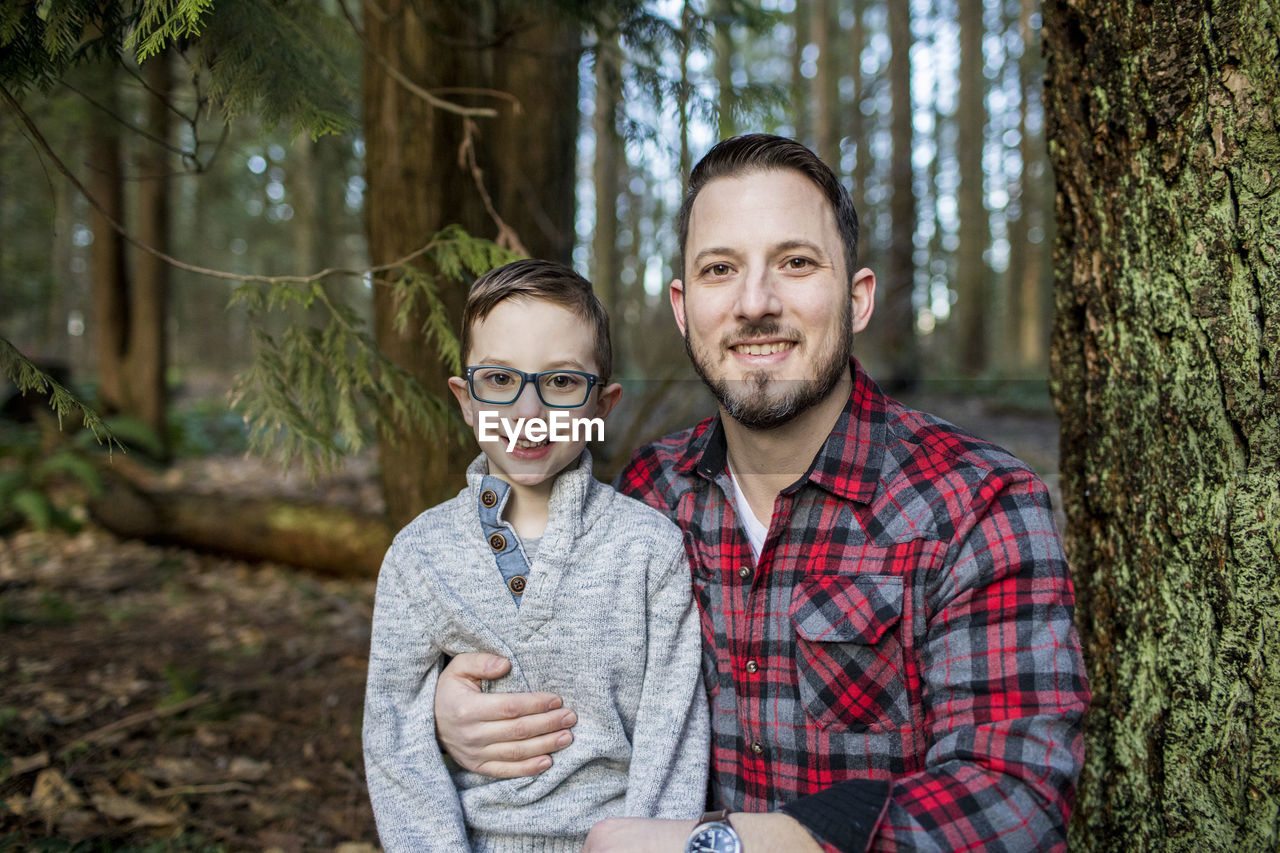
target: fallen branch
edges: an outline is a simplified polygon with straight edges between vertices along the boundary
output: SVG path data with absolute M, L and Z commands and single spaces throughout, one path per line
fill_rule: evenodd
M 122 718 L 74 739 L 59 752 L 63 755 L 77 745 L 90 745 L 103 739 L 112 734 L 139 726 L 148 722 L 176 715 L 208 702 L 214 697 L 210 692 L 203 692 L 174 704 L 150 709 Z

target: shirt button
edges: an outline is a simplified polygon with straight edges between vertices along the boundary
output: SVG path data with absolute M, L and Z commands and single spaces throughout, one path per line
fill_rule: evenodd
M 763 754 L 764 750 L 763 746 L 757 741 L 752 743 L 750 747 L 752 753 L 758 756 Z
M 739 568 L 738 573 L 740 577 L 744 580 L 749 579 L 751 575 L 751 571 L 750 567 L 744 565 Z
M 746 671 L 751 674 L 756 674 L 759 670 L 759 666 L 756 660 L 749 660 L 746 664 Z
M 505 549 L 506 545 L 505 537 L 499 533 L 493 533 L 488 540 L 490 547 L 495 551 L 501 551 Z
M 487 508 L 491 508 L 497 504 L 498 498 L 497 492 L 491 489 L 486 489 L 481 492 L 480 499 L 483 506 Z
M 521 595 L 525 591 L 526 585 L 526 580 L 524 576 L 520 575 L 516 575 L 509 580 L 508 585 L 511 592 L 517 595 Z

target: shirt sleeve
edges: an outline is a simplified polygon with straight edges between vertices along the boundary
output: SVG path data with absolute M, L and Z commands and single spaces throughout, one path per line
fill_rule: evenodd
M 969 508 L 967 529 L 959 529 L 941 574 L 927 583 L 928 629 L 921 652 L 925 723 L 929 746 L 924 770 L 893 780 L 884 814 L 873 835 L 853 831 L 875 813 L 874 796 L 863 780 L 848 781 L 787 807 L 828 850 L 909 850 L 1065 851 L 1067 822 L 1083 757 L 1082 718 L 1089 699 L 1079 641 L 1073 622 L 1074 596 L 1045 489 L 1032 475 L 992 476 L 979 487 Z
M 403 573 L 406 565 L 403 553 L 395 544 L 386 556 L 379 577 L 375 602 L 363 729 L 363 742 L 367 783 L 381 843 L 385 851 L 469 850 L 460 801 L 435 739 L 434 694 L 441 667 L 440 650 L 432 640 L 429 620 L 409 596 Z
M 644 682 L 632 740 L 632 753 L 624 811 L 624 815 L 661 818 L 693 818 L 704 812 L 709 768 L 709 714 L 701 676 L 701 635 L 698 614 L 692 600 L 690 575 L 682 541 L 673 528 L 668 548 L 652 568 L 648 584 L 646 664 Z

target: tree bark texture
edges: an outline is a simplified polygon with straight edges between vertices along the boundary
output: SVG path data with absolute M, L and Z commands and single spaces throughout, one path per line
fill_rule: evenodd
M 592 236 L 592 279 L 595 291 L 617 327 L 616 311 L 620 289 L 621 253 L 618 246 L 619 228 L 618 200 L 622 190 L 621 175 L 626 159 L 624 144 L 618 129 L 618 110 L 623 101 L 622 54 L 618 33 L 612 31 L 599 34 L 595 67 L 595 108 L 593 118 L 593 129 L 595 144 L 593 171 L 595 194 L 595 224 Z
M 99 405 L 105 413 L 131 415 L 151 428 L 163 448 L 167 440 L 165 371 L 168 361 L 165 329 L 167 309 L 168 265 L 141 248 L 128 252 L 126 241 L 112 223 L 127 224 L 125 149 L 121 136 L 120 116 L 124 114 L 114 65 L 105 65 L 95 88 L 104 109 L 95 115 L 93 136 L 89 146 L 90 192 L 103 208 L 90 215 L 94 239 L 92 256 L 93 322 L 96 345 Z M 140 242 L 162 252 L 168 251 L 168 156 L 161 143 L 144 139 L 133 161 L 136 177 L 135 234 Z M 143 109 L 148 133 L 157 140 L 168 140 L 170 121 L 165 102 L 171 87 L 166 55 L 152 58 L 142 70 L 149 89 Z
M 1051 0 L 1043 7 L 1048 68 L 1046 98 L 1050 155 L 1057 181 L 1056 306 L 1052 367 L 1055 400 L 1062 419 L 1061 464 L 1070 556 L 1077 584 L 1080 625 L 1095 698 L 1086 723 L 1087 757 L 1073 827 L 1073 850 L 1276 850 L 1280 807 L 1280 414 L 1280 139 L 1280 6 L 1264 0 L 1073 0 Z
M 814 0 L 811 13 L 812 42 L 818 46 L 817 73 L 813 83 L 815 99 L 815 140 L 817 153 L 838 175 L 841 171 L 839 81 L 841 52 L 837 50 L 837 40 L 843 36 L 838 19 L 838 3 L 833 0 Z
M 135 249 L 131 301 L 132 321 L 128 367 L 133 412 L 156 433 L 163 447 L 167 444 L 166 412 L 168 400 L 166 381 L 168 358 L 167 321 L 168 317 L 170 265 L 149 252 Z M 171 116 L 168 105 L 174 86 L 169 54 L 162 53 L 149 59 L 141 69 L 147 85 L 145 110 L 148 134 L 156 141 L 143 140 L 138 159 L 138 236 L 143 243 L 165 253 L 170 251 L 170 193 L 172 169 L 168 150 L 164 147 L 170 139 Z
M 958 108 L 956 118 L 956 155 L 960 178 L 957 196 L 959 227 L 954 285 L 956 300 L 953 310 L 959 366 L 966 375 L 977 376 L 987 367 L 988 330 L 995 324 L 987 324 L 988 314 L 993 313 L 988 270 L 984 256 L 989 240 L 988 216 L 985 204 L 983 151 L 986 120 L 983 39 L 983 0 L 959 0 L 960 51 Z
M 473 235 L 493 237 L 500 232 L 485 202 L 485 195 L 533 256 L 566 258 L 564 239 L 572 244 L 573 147 L 565 148 L 550 126 L 558 121 L 570 136 L 576 131 L 577 53 L 555 50 L 565 32 L 550 22 L 539 26 L 556 28 L 536 49 L 515 23 L 524 18 L 498 4 L 417 3 L 412 0 L 392 0 L 366 7 L 364 21 L 367 44 L 363 73 L 368 194 L 366 202 L 370 260 L 375 265 L 392 262 L 423 246 L 442 227 L 456 222 Z M 475 445 L 432 444 L 415 435 L 384 435 L 380 442 L 380 469 L 388 516 L 397 527 L 458 490 Z M 449 371 L 421 339 L 422 314 L 411 318 L 404 333 L 395 331 L 393 320 L 399 307 L 386 286 L 374 287 L 375 331 L 380 348 L 432 392 L 446 396 Z M 435 106 L 394 78 L 387 65 L 417 85 L 449 101 L 469 106 L 499 107 L 499 118 L 467 118 Z M 441 295 L 457 328 L 465 298 L 465 285 L 442 282 Z M 515 94 L 520 108 L 475 91 L 481 89 Z M 474 145 L 480 181 L 465 158 L 467 142 Z M 469 140 L 465 131 L 468 119 L 476 123 Z M 574 107 L 569 113 L 556 112 L 566 103 Z
M 888 3 L 888 26 L 891 49 L 888 71 L 892 96 L 890 185 L 892 194 L 890 202 L 891 236 L 886 258 L 885 273 L 877 288 L 876 352 L 884 359 L 885 368 L 878 378 L 888 388 L 902 388 L 919 378 L 920 367 L 913 300 L 914 280 L 914 235 L 917 223 L 917 207 L 914 187 L 912 97 L 910 50 L 913 40 L 910 25 L 910 12 L 908 3 Z

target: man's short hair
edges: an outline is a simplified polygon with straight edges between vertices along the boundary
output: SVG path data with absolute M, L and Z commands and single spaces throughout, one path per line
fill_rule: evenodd
M 757 133 L 733 137 L 719 142 L 693 168 L 678 217 L 680 276 L 684 275 L 684 261 L 691 211 L 697 196 L 707 183 L 717 178 L 736 177 L 754 172 L 789 169 L 799 172 L 816 186 L 830 202 L 843 245 L 847 276 L 851 279 L 857 267 L 858 217 L 850 195 L 833 171 L 807 147 L 794 140 L 774 135 Z
M 533 259 L 522 259 L 497 267 L 480 276 L 470 288 L 463 312 L 460 339 L 462 357 L 465 363 L 470 350 L 473 325 L 487 317 L 499 303 L 512 298 L 540 299 L 562 306 L 593 326 L 595 337 L 594 357 L 602 382 L 607 382 L 612 372 L 612 353 L 609 318 L 605 308 L 594 293 L 590 282 L 572 270 L 555 262 Z

